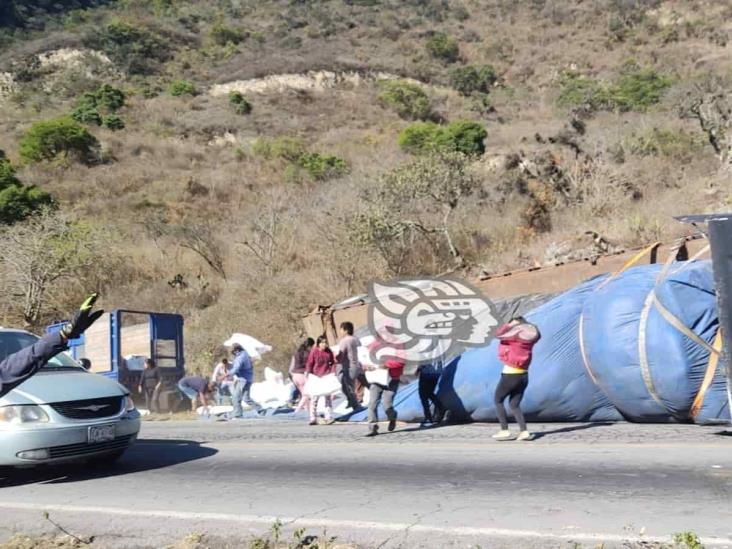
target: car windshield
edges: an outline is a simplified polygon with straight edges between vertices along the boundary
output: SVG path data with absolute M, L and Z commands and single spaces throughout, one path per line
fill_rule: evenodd
M 35 343 L 39 338 L 32 334 L 20 332 L 0 332 L 0 361 L 5 359 L 8 356 L 18 351 Z M 81 368 L 67 353 L 63 352 L 50 359 L 44 368 Z

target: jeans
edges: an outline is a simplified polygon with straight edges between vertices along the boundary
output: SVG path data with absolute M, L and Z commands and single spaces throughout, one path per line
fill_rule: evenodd
M 191 400 L 191 402 L 195 402 L 196 399 L 198 394 L 197 392 L 189 387 L 182 385 L 180 381 L 178 384 L 178 388 L 184 396 Z
M 232 390 L 233 410 L 232 417 L 242 417 L 243 413 L 242 400 L 257 411 L 261 410 L 261 406 L 252 400 L 250 394 L 252 382 L 249 382 L 242 378 L 236 378 Z
M 393 406 L 393 401 L 399 385 L 399 379 L 392 379 L 387 387 L 374 383 L 371 384 L 369 389 L 370 393 L 370 397 L 368 411 L 368 422 L 374 424 L 378 422 L 378 404 L 383 399 L 383 405 L 386 415 L 389 420 L 396 420 L 397 414 Z

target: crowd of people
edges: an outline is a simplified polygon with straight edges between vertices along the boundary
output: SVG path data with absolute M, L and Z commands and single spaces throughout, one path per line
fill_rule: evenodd
M 377 436 L 379 429 L 378 409 L 381 403 L 388 422 L 387 430 L 391 432 L 396 428 L 398 418 L 394 403 L 405 368 L 405 360 L 397 356 L 390 357 L 379 364 L 362 364 L 359 360 L 358 349 L 362 344 L 354 334 L 354 325 L 350 322 L 344 322 L 339 326 L 340 337 L 335 355 L 329 346 L 326 336 L 305 339 L 294 352 L 289 365 L 289 375 L 294 387 L 292 403 L 296 412 L 308 410 L 309 425 L 319 425 L 318 414 L 321 401 L 324 421 L 327 425 L 333 422 L 333 395 L 343 393 L 351 412 L 363 411 L 364 393 L 368 390 L 368 436 Z M 540 338 L 539 329 L 520 315 L 499 328 L 495 334 L 499 341 L 498 354 L 504 366 L 495 392 L 494 403 L 501 428 L 493 437 L 498 440 L 531 440 L 532 436 L 527 427 L 520 404 L 528 384 L 528 374 L 533 347 Z M 231 362 L 226 357 L 218 363 L 209 379 L 198 376 L 186 376 L 178 382 L 179 391 L 190 399 L 194 412 L 198 405 L 207 406 L 214 402 L 222 405 L 224 397 L 230 397 L 233 409 L 226 418 L 238 418 L 243 416 L 242 401 L 262 416 L 266 411 L 250 397 L 255 371 L 250 356 L 240 344 L 234 343 L 231 348 Z M 441 360 L 417 367 L 418 392 L 423 411 L 422 426 L 435 426 L 445 419 L 445 411 L 437 394 L 443 367 Z M 144 394 L 148 408 L 152 411 L 157 407 L 156 398 L 161 382 L 153 361 L 148 359 L 141 377 L 139 391 Z M 519 425 L 519 432 L 515 437 L 509 429 L 504 402 L 507 398 L 511 413 Z M 376 370 L 382 370 L 381 375 L 369 375 Z M 372 345 L 381 344 L 376 339 Z

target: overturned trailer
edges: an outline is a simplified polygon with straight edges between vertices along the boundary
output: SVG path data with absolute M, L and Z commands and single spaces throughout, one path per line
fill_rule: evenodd
M 546 421 L 593 421 L 624 420 L 644 422 L 728 422 L 730 415 L 728 371 L 717 306 L 719 276 L 710 259 L 709 243 L 704 238 L 684 239 L 670 245 L 659 244 L 585 262 L 524 271 L 478 281 L 476 285 L 498 305 L 498 314 L 505 319 L 519 311 L 539 326 L 544 336 L 535 349 L 528 389 L 522 406 L 528 419 Z M 496 421 L 492 395 L 501 373 L 495 341 L 482 348 L 471 349 L 455 357 L 447 357 L 438 389 L 438 398 L 454 421 Z M 358 297 L 315 312 L 306 319 L 312 333 L 326 333 L 332 338 L 335 327 L 346 319 L 361 327 L 367 322 L 368 298 Z M 415 384 L 402 388 L 395 403 L 401 419 L 411 421 L 422 420 L 422 410 Z M 529 293 L 543 296 L 529 299 L 517 295 Z

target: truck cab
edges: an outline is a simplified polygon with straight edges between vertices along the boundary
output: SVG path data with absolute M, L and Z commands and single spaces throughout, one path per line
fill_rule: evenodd
M 183 316 L 176 314 L 116 309 L 103 315 L 79 338 L 69 342 L 69 352 L 75 360 L 86 359 L 91 362 L 90 371 L 112 379 L 124 386 L 135 400 L 141 399 L 138 388 L 145 358 L 153 358 L 162 376 L 163 384 L 159 402 L 162 410 L 174 410 L 178 404 L 177 382 L 185 375 L 183 336 Z M 59 330 L 65 323 L 61 322 L 47 327 L 48 332 Z

